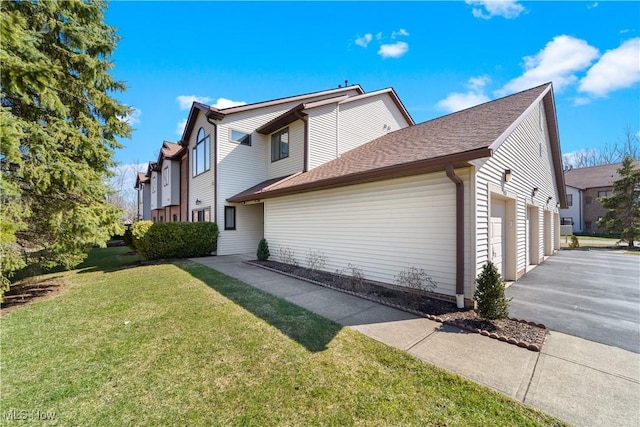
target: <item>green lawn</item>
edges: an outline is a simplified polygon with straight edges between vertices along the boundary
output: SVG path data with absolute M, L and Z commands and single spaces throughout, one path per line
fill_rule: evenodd
M 1 318 L 1 389 L 3 418 L 34 414 L 30 411 L 53 412 L 58 425 L 218 425 L 222 426 L 307 425 L 439 425 L 489 426 L 560 425 L 559 421 L 497 393 L 422 362 L 409 355 L 198 264 L 189 261 L 118 269 L 117 265 L 127 261 L 126 248 L 96 249 L 82 268 L 66 274 L 67 290 L 55 298 L 35 303 Z

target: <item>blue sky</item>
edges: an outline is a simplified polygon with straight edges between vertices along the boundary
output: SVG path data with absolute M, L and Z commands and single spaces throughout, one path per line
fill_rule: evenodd
M 553 80 L 563 154 L 621 141 L 627 126 L 634 134 L 640 131 L 640 2 L 488 2 L 476 0 L 448 2 L 110 2 L 105 21 L 116 28 L 121 39 L 113 57 L 115 77 L 127 84 L 128 90 L 115 96 L 136 110 L 128 119 L 135 129 L 131 139 L 121 140 L 125 148 L 116 151 L 116 160 L 122 164 L 141 163 L 156 159 L 163 140 L 178 141 L 192 100 L 223 107 L 334 88 L 348 80 L 349 84 L 360 84 L 366 92 L 393 86 L 416 123 Z

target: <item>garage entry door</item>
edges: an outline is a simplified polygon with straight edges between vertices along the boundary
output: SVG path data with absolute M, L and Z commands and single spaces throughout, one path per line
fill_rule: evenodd
M 489 254 L 490 258 L 502 276 L 506 278 L 503 259 L 505 252 L 505 234 L 504 230 L 506 210 L 505 202 L 500 200 L 493 200 L 491 206 L 490 229 L 490 252 Z

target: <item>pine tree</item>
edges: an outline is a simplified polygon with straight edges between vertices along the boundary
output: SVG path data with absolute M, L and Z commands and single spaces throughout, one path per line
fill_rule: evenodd
M 111 95 L 126 88 L 122 83 L 114 80 L 108 73 L 113 66 L 110 60 L 118 39 L 114 29 L 103 22 L 105 3 L 101 1 L 86 2 L 82 1 L 2 1 L 0 5 L 0 66 L 1 85 L 0 136 L 0 238 L 1 278 L 4 285 L 8 284 L 7 275 L 26 264 L 47 267 L 59 265 L 70 267 L 82 261 L 88 248 L 96 244 L 104 244 L 109 237 L 120 230 L 118 210 L 106 203 L 105 198 L 109 191 L 104 182 L 113 166 L 113 150 L 120 147 L 115 137 L 129 137 L 131 128 L 124 118 L 130 113 L 130 108 L 117 102 Z
M 266 261 L 269 257 L 270 253 L 267 240 L 263 238 L 263 239 L 260 240 L 259 245 L 257 251 L 257 256 L 258 260 L 262 261 Z
M 490 260 L 484 266 L 482 271 L 475 281 L 477 286 L 474 294 L 477 304 L 477 311 L 480 317 L 488 319 L 495 319 L 506 318 L 508 315 L 508 305 L 510 300 L 505 297 L 505 290 L 504 283 L 500 274 L 494 264 Z
M 634 243 L 640 235 L 640 169 L 634 168 L 634 158 L 628 155 L 624 159 L 620 168 L 617 169 L 619 179 L 613 182 L 612 196 L 598 199 L 602 206 L 609 211 L 598 221 L 598 227 L 602 228 L 611 233 L 619 233 L 623 240 L 627 242 L 630 248 L 634 246 Z

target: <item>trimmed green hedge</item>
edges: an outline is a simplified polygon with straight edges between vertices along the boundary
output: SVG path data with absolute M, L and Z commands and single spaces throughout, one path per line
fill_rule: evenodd
M 162 222 L 140 221 L 132 225 L 133 245 L 138 252 L 147 259 L 182 258 L 205 256 L 217 250 L 217 241 L 219 233 L 217 224 L 209 222 Z

